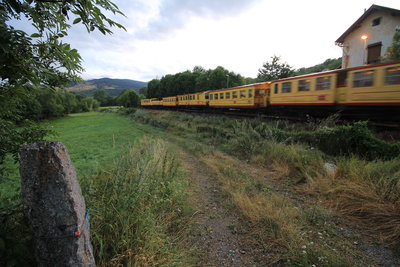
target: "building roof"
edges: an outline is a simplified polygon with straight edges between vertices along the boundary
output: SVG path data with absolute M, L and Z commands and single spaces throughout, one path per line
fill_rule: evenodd
M 352 32 L 356 29 L 360 27 L 362 22 L 370 15 L 375 11 L 384 11 L 390 13 L 395 16 L 400 16 L 400 10 L 385 7 L 377 5 L 372 5 L 369 9 L 365 11 L 363 15 L 350 26 L 335 42 L 338 46 L 339 45 L 344 43 L 344 39 Z

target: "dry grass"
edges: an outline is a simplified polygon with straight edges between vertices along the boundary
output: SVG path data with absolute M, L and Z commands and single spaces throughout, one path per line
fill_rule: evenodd
M 390 244 L 399 244 L 400 240 L 400 171 L 390 170 L 390 166 L 396 167 L 398 159 L 390 162 L 368 162 L 353 158 L 352 159 L 339 161 L 336 173 L 315 179 L 303 188 L 304 192 L 313 195 L 318 194 L 326 199 L 324 200 L 329 206 L 334 207 L 341 213 L 351 218 L 351 221 L 356 225 L 361 226 L 367 231 L 379 237 L 384 241 Z
M 303 266 L 307 265 L 316 264 L 324 266 L 341 266 L 349 264 L 351 260 L 344 256 L 332 251 L 331 247 L 325 244 L 317 245 L 307 245 L 310 244 L 316 244 L 321 240 L 314 240 L 313 236 L 306 234 L 307 229 L 311 229 L 308 223 L 309 216 L 321 216 L 314 214 L 319 211 L 314 210 L 306 213 L 297 203 L 284 195 L 275 191 L 266 185 L 266 181 L 264 176 L 250 175 L 251 171 L 249 166 L 244 166 L 238 161 L 223 154 L 215 151 L 212 155 L 204 155 L 203 160 L 217 176 L 218 180 L 229 201 L 242 216 L 244 220 L 248 222 L 251 233 L 259 242 L 269 256 L 269 262 L 266 262 L 267 265 L 279 264 Z M 284 173 L 287 173 L 287 168 L 282 168 L 275 172 L 269 172 L 269 174 L 280 176 Z M 343 244 L 337 241 L 336 245 L 341 245 Z M 343 247 L 348 247 L 347 243 Z

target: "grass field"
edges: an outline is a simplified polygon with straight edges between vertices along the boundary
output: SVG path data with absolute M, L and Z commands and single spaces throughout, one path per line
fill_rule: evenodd
M 137 124 L 125 117 L 112 113 L 89 112 L 89 113 L 72 114 L 67 117 L 49 122 L 48 123 L 58 135 L 51 136 L 46 139 L 61 141 L 68 149 L 71 158 L 79 176 L 84 176 L 92 174 L 94 172 L 111 166 L 114 160 L 122 154 L 126 153 L 128 149 L 136 140 L 144 135 L 152 133 L 153 136 L 158 131 L 143 125 L 138 126 Z
M 89 112 L 85 113 L 73 114 L 61 119 L 49 121 L 45 123 L 55 131 L 55 136 L 49 136 L 46 140 L 55 140 L 60 141 L 67 147 L 72 161 L 77 171 L 78 178 L 93 174 L 96 170 L 100 170 L 109 167 L 117 157 L 127 151 L 129 147 L 138 138 L 151 132 L 154 136 L 158 130 L 144 124 L 137 128 L 137 124 L 125 117 L 112 113 Z M 13 202 L 19 194 L 20 183 L 18 167 L 10 157 L 6 163 L 8 175 L 1 180 L 0 195 L 0 199 L 4 205 Z

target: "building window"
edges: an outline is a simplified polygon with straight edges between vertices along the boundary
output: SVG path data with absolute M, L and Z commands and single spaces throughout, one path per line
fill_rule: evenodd
M 251 98 L 253 97 L 253 93 L 252 89 L 249 89 L 248 92 L 248 97 Z
M 374 75 L 374 71 L 372 70 L 367 70 L 369 71 L 355 72 L 353 75 L 353 87 L 366 87 L 373 86 Z
M 368 45 L 367 50 L 367 63 L 370 64 L 376 63 L 380 62 L 382 46 L 382 43 L 380 42 L 378 43 L 376 43 Z
M 292 83 L 290 82 L 286 82 L 282 83 L 282 93 L 290 93 L 291 91 L 291 87 Z
M 387 85 L 400 84 L 400 67 L 390 67 L 385 70 L 385 85 Z
M 309 91 L 310 89 L 310 80 L 308 79 L 304 80 L 299 80 L 298 83 L 298 91 Z
M 226 99 L 230 99 L 230 92 L 226 92 Z
M 278 94 L 278 84 L 275 84 L 274 87 L 274 94 Z
M 376 26 L 380 25 L 381 21 L 382 18 L 380 17 L 375 19 L 372 21 L 372 26 Z
M 220 99 L 224 99 L 224 93 L 220 93 Z
M 233 91 L 235 92 L 232 92 L 232 97 L 233 99 L 237 98 L 237 91 Z
M 240 98 L 245 98 L 246 97 L 246 93 L 245 90 L 241 90 L 240 93 Z
M 321 77 L 317 78 L 316 85 L 316 90 L 329 90 L 331 86 L 331 77 L 329 76 L 327 77 Z

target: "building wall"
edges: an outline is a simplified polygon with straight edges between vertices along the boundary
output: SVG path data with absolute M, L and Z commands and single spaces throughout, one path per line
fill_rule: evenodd
M 397 25 L 400 28 L 400 16 L 393 16 L 389 13 L 381 11 L 375 11 L 363 21 L 360 27 L 355 30 L 345 38 L 343 46 L 343 59 L 342 68 L 354 67 L 366 64 L 367 51 L 364 47 L 364 41 L 360 39 L 363 34 L 367 34 L 368 38 L 366 42 L 366 46 L 380 42 L 382 43 L 381 56 L 385 55 L 388 46 L 392 45 L 393 36 L 395 33 Z M 372 26 L 373 19 L 381 17 L 381 21 L 379 25 L 375 26 Z

